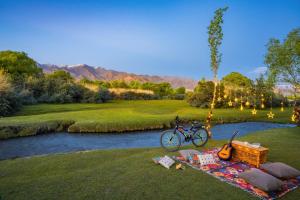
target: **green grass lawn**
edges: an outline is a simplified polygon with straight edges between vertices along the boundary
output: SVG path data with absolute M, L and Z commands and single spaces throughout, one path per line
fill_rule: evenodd
M 42 126 L 46 129 L 52 130 L 56 130 L 56 127 L 60 127 L 54 122 L 61 121 L 73 121 L 75 123 L 69 127 L 69 132 L 117 132 L 152 129 L 157 129 L 166 127 L 170 127 L 170 123 L 177 114 L 185 120 L 199 120 L 204 121 L 209 110 L 192 107 L 184 101 L 174 100 L 156 100 L 146 101 L 142 101 L 114 101 L 102 104 L 45 104 L 26 106 L 15 116 L 11 117 L 0 118 L 0 138 L 11 137 L 26 135 L 35 134 L 35 130 Z M 251 115 L 249 108 L 242 111 L 232 108 L 230 109 L 215 109 L 213 119 L 215 123 L 222 122 L 257 121 L 279 122 L 284 123 L 289 122 L 292 110 L 287 108 L 283 113 L 278 108 L 272 110 L 275 114 L 275 119 L 268 119 L 267 114 L 269 110 L 258 111 L 256 116 Z M 12 130 L 17 132 L 11 135 Z
M 159 148 L 151 148 L 146 149 L 110 150 L 104 150 L 44 156 L 11 160 L 0 161 L 0 199 L 40 199 L 156 199 L 218 199 L 222 200 L 227 199 L 235 200 L 248 199 L 257 199 L 242 190 L 220 181 L 215 178 L 204 173 L 187 167 L 185 171 L 178 171 L 173 168 L 169 170 L 154 164 L 151 159 L 152 157 L 165 155 L 167 153 Z M 284 129 L 277 129 L 260 132 L 239 138 L 239 140 L 254 142 L 259 142 L 263 145 L 270 148 L 268 159 L 270 161 L 281 161 L 294 167 L 300 169 L 299 151 L 300 149 L 300 128 L 286 128 Z M 286 200 L 291 199 L 300 199 L 300 188 L 285 195 L 282 199 Z M 220 146 L 226 141 L 214 141 L 210 140 L 205 148 Z

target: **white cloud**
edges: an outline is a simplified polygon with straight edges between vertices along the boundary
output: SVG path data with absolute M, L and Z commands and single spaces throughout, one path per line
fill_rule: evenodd
M 267 70 L 267 67 L 258 67 L 256 68 L 252 71 L 250 72 L 258 75 L 262 74 L 265 74 Z

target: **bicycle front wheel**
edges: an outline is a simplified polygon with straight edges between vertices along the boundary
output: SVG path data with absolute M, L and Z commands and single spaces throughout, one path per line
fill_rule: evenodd
M 168 151 L 173 152 L 173 151 L 177 151 L 181 145 L 181 140 L 180 135 L 175 131 L 177 130 L 167 130 L 162 133 L 160 139 L 161 146 Z
M 199 147 L 203 146 L 207 143 L 208 139 L 208 133 L 206 129 L 202 128 L 200 129 L 199 129 L 195 132 L 194 133 L 192 136 L 192 142 L 195 146 Z

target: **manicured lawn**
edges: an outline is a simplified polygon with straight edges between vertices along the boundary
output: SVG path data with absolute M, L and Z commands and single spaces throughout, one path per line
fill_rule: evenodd
M 150 101 L 114 101 L 109 103 L 99 104 L 44 104 L 29 106 L 25 106 L 17 115 L 19 116 L 0 118 L 0 137 L 4 130 L 1 134 L 1 127 L 16 126 L 22 126 L 16 129 L 24 131 L 21 135 L 26 135 L 34 132 L 32 127 L 47 126 L 51 126 L 50 122 L 61 121 L 74 121 L 75 123 L 69 127 L 69 132 L 118 132 L 140 130 L 170 127 L 170 123 L 174 118 L 177 115 L 185 119 L 199 120 L 204 121 L 207 115 L 208 110 L 191 107 L 185 101 L 171 100 L 154 100 Z M 269 110 L 258 111 L 256 116 L 251 115 L 250 109 L 241 110 L 232 108 L 230 109 L 216 109 L 213 118 L 214 122 L 262 121 L 277 122 L 290 122 L 291 109 L 287 109 L 282 113 L 278 108 L 272 110 L 275 114 L 275 119 L 268 119 L 267 114 Z M 11 130 L 6 130 L 5 134 L 9 136 Z M 25 125 L 29 131 L 21 129 Z
M 132 122 L 136 123 L 141 120 L 144 122 L 169 122 L 174 119 L 175 116 L 178 115 L 186 119 L 195 119 L 204 120 L 207 115 L 208 110 L 192 107 L 185 101 L 175 100 L 154 100 L 148 101 L 143 100 L 139 101 L 114 101 L 102 104 L 42 104 L 29 106 L 25 106 L 22 110 L 13 117 L 0 118 L 0 125 L 9 124 L 19 124 L 51 120 L 73 120 L 79 123 L 87 123 L 92 122 L 105 123 L 115 123 L 126 124 Z M 267 119 L 267 113 L 269 110 L 258 111 L 256 116 L 251 115 L 251 110 L 247 109 L 241 111 L 238 109 L 230 108 L 232 109 L 215 109 L 214 118 L 216 120 L 234 121 L 243 120 L 275 121 L 280 122 L 289 122 L 292 110 L 287 108 L 283 113 L 278 108 L 272 110 L 275 114 L 275 118 L 272 120 Z
M 159 148 L 152 149 L 104 150 L 96 151 L 64 154 L 0 161 L 0 194 L 3 199 L 105 199 L 218 199 L 222 200 L 227 199 L 237 200 L 246 199 L 257 199 L 245 192 L 228 184 L 222 182 L 206 174 L 187 167 L 186 171 L 178 171 L 173 168 L 169 170 L 156 165 L 152 162 L 151 158 L 155 156 L 160 156 L 168 154 Z M 252 142 L 259 142 L 263 145 L 270 148 L 270 152 L 268 158 L 269 161 L 281 161 L 300 169 L 299 150 L 300 152 L 300 128 L 288 128 L 286 129 L 278 129 L 261 132 L 239 138 L 240 140 Z M 283 197 L 282 199 L 300 199 L 300 188 Z M 210 139 L 206 148 L 210 147 L 221 146 L 225 141 L 211 141 Z

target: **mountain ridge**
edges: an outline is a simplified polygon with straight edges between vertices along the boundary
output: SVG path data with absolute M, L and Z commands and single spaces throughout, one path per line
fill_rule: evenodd
M 113 80 L 122 80 L 128 82 L 135 80 L 142 82 L 153 82 L 155 83 L 168 82 L 175 88 L 182 87 L 182 86 L 190 90 L 191 90 L 197 85 L 197 81 L 192 79 L 188 78 L 173 76 L 168 76 L 146 75 L 140 75 L 133 73 L 124 72 L 113 70 L 107 69 L 103 67 L 98 66 L 98 67 L 91 66 L 86 64 L 66 65 L 42 64 L 38 64 L 39 67 L 43 69 L 44 73 L 51 73 L 57 70 L 63 70 L 69 72 L 74 78 L 79 79 L 86 78 L 92 80 L 112 81 Z

